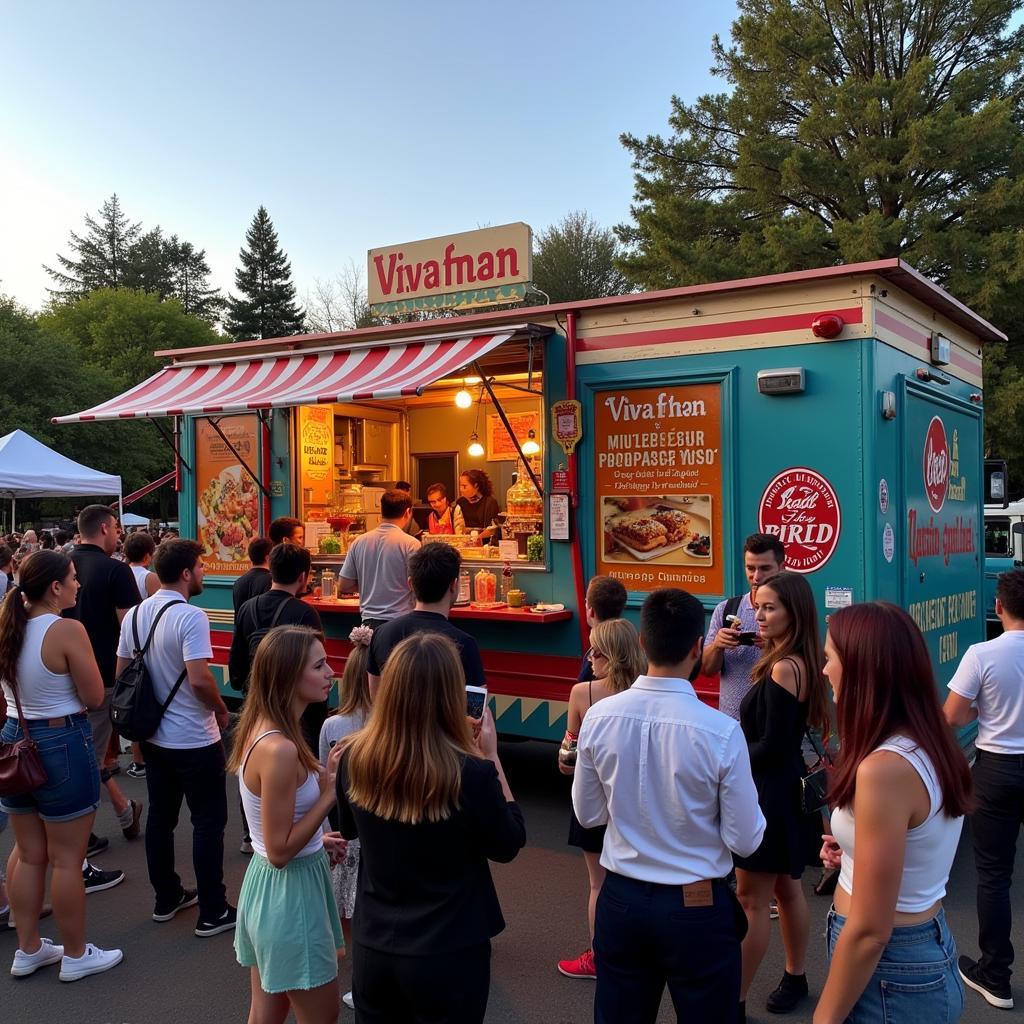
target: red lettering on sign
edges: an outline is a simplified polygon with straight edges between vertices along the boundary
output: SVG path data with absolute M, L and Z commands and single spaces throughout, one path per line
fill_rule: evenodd
M 927 499 L 932 510 L 937 513 L 943 508 L 947 493 L 949 480 L 949 452 L 944 424 L 936 415 L 931 421 L 926 433 L 923 457 L 923 477 Z
M 841 528 L 841 514 L 837 495 L 828 480 L 810 468 L 795 467 L 778 474 L 767 486 L 761 498 L 758 518 L 760 531 L 777 536 L 786 548 L 785 568 L 798 573 L 810 573 L 822 567 L 832 556 L 837 546 Z

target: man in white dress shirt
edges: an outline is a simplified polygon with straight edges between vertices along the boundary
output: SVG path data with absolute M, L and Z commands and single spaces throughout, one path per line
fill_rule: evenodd
M 746 741 L 736 721 L 700 702 L 687 679 L 700 659 L 705 615 L 699 600 L 681 590 L 667 588 L 650 593 L 641 610 L 641 639 L 650 667 L 628 690 L 601 701 L 588 711 L 580 731 L 572 803 L 583 826 L 608 825 L 600 864 L 608 871 L 597 905 L 594 947 L 597 972 L 595 1023 L 655 1022 L 666 982 L 679 1020 L 731 1024 L 737 1019 L 741 968 L 740 947 L 746 920 L 725 880 L 732 867 L 732 852 L 746 857 L 759 847 L 765 827 L 751 774 Z

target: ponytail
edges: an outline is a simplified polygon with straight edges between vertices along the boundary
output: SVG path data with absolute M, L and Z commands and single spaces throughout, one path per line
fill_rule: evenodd
M 19 583 L 9 590 L 0 606 L 0 679 L 4 680 L 14 689 L 16 685 L 17 664 L 22 648 L 28 617 L 25 601 L 39 601 L 54 582 L 63 582 L 72 568 L 71 559 L 56 550 L 40 550 L 28 555 L 19 568 Z
M 28 618 L 22 591 L 18 584 L 9 589 L 0 608 L 0 678 L 7 682 L 13 690 L 16 685 L 16 669 L 23 641 Z

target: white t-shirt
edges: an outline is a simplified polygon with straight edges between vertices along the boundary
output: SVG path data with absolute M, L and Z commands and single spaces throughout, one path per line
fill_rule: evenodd
M 948 689 L 977 704 L 978 712 L 978 732 L 976 747 L 993 753 L 1024 754 L 1024 630 L 1009 630 L 992 640 L 970 646 L 950 682 Z
M 144 599 L 148 597 L 147 588 L 147 579 L 152 571 L 141 565 L 129 565 L 129 566 L 135 578 L 140 595 Z
M 123 620 L 117 653 L 119 657 L 130 658 L 135 648 L 132 627 L 133 619 L 138 616 L 138 633 L 140 645 L 145 645 L 158 610 L 169 602 L 173 605 L 161 617 L 156 634 L 146 656 L 146 661 L 156 696 L 161 702 L 165 701 L 187 662 L 213 658 L 209 620 L 202 609 L 188 604 L 177 592 L 162 588 L 127 614 Z M 189 749 L 209 746 L 221 738 L 215 714 L 197 699 L 186 676 L 166 711 L 158 729 L 150 741 L 155 745 L 173 749 Z

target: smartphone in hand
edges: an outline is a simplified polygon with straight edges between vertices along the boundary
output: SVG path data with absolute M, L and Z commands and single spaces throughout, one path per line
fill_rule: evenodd
M 470 685 L 466 685 L 467 701 L 467 713 L 468 717 L 478 720 L 482 719 L 487 701 L 487 688 Z

